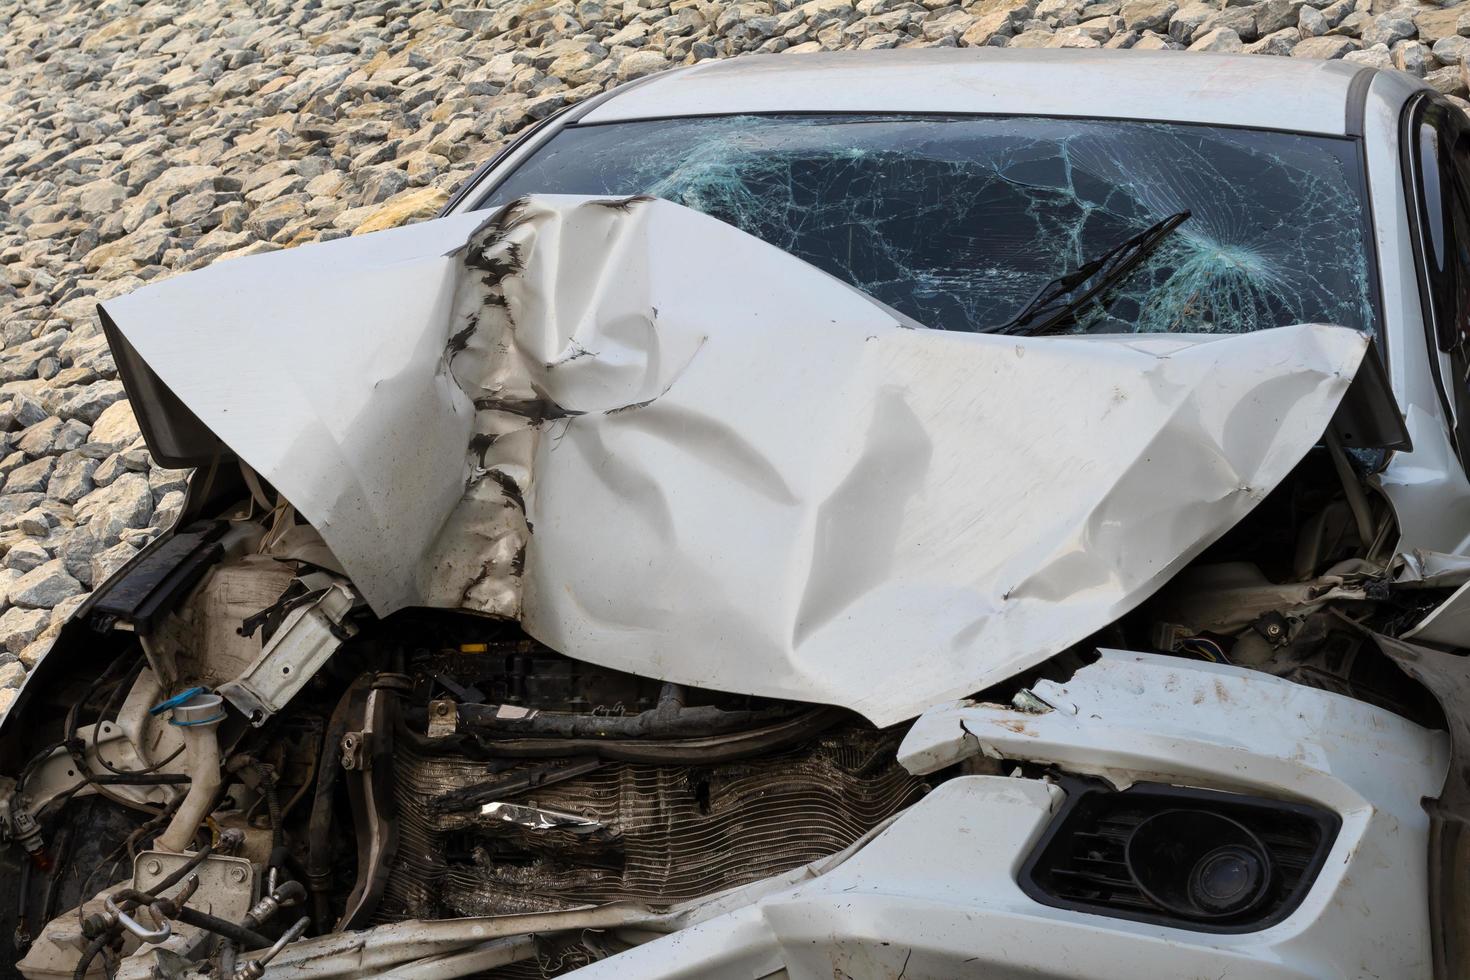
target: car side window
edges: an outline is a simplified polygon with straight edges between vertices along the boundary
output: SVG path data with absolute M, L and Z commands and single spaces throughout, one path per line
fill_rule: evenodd
M 1414 180 L 1426 311 L 1443 393 L 1454 418 L 1457 446 L 1463 463 L 1470 463 L 1470 124 L 1459 109 L 1431 100 L 1422 105 L 1413 128 Z

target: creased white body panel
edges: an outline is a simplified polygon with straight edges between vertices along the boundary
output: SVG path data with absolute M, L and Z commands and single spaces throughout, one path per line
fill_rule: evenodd
M 884 307 L 791 256 L 715 220 L 665 202 L 538 198 L 483 228 L 475 215 L 224 264 L 106 304 L 117 325 L 155 372 L 229 446 L 266 477 L 311 521 L 378 614 L 409 605 L 458 606 L 521 619 L 529 633 L 571 657 L 685 684 L 848 706 L 885 725 L 1000 680 L 1059 652 L 1133 608 L 1269 493 L 1322 434 L 1364 354 L 1366 338 L 1346 329 L 1307 324 L 1236 337 L 1007 338 L 911 329 Z

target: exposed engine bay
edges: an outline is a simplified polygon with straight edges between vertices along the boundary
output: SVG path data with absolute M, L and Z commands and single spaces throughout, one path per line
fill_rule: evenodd
M 32 754 L 5 795 L 12 838 L 26 853 L 7 897 L 20 914 L 15 947 L 23 976 L 157 976 L 187 968 L 227 977 L 259 976 L 282 941 L 406 922 L 634 908 L 665 911 L 833 858 L 956 775 L 1013 771 L 1022 762 L 978 756 L 924 777 L 909 773 L 895 757 L 907 725 L 881 729 L 839 708 L 704 691 L 585 664 L 553 652 L 511 624 L 448 611 L 405 611 L 380 620 L 352 597 L 350 582 L 306 560 L 269 557 L 282 539 L 310 555 L 312 531 L 278 501 L 263 520 L 254 501 L 177 534 L 191 548 L 156 551 L 118 584 L 137 610 L 151 601 L 147 631 L 97 634 L 100 668 L 59 688 L 47 728 L 25 734 Z M 978 699 L 1041 711 L 1027 687 L 1043 676 L 1067 676 L 1100 645 L 1245 666 L 1382 706 L 1432 727 L 1441 724 L 1435 702 L 1375 647 L 1371 631 L 1399 633 L 1436 605 L 1453 579 L 1395 582 L 1382 557 L 1392 516 L 1371 496 L 1360 528 L 1329 448 L 1318 449 L 1243 523 L 1143 608 L 1048 664 Z M 557 926 L 527 943 L 479 960 L 504 966 L 447 975 L 553 976 L 599 960 L 636 942 L 616 929 Z M 284 677 L 319 659 L 316 673 L 271 687 L 260 666 Z M 178 574 L 202 554 L 213 562 L 192 581 Z M 366 976 L 375 971 L 342 967 L 319 975 Z
M 1453 674 L 1470 559 L 1404 552 L 1381 473 L 1407 439 L 1374 345 L 1358 331 L 1304 324 L 1233 337 L 981 337 L 926 331 L 776 249 L 665 201 L 529 200 L 484 222 L 457 217 L 322 247 L 300 282 L 270 280 L 294 256 L 270 255 L 153 286 L 171 300 L 157 323 L 123 300 L 104 321 L 154 453 L 197 468 L 181 522 L 91 597 L 27 681 L 0 742 L 0 922 L 0 958 L 25 978 L 590 976 L 1014 975 L 1004 940 L 1076 928 L 1098 943 L 1166 934 L 1148 968 L 1161 975 L 1217 975 L 1252 942 L 1262 961 L 1343 973 L 1339 950 L 1388 975 L 1417 975 L 1457 941 L 1439 924 L 1461 895 L 1442 874 L 1462 865 L 1455 810 L 1424 811 L 1464 746 L 1436 672 Z M 243 413 L 220 391 L 219 373 L 248 358 L 190 362 L 191 314 L 238 267 L 262 299 L 308 312 L 244 310 L 264 330 L 303 330 L 339 296 L 320 282 L 340 246 L 377 278 L 422 303 L 355 300 L 386 339 L 254 378 L 263 403 Z M 732 254 L 764 267 L 771 295 L 717 302 L 724 280 L 688 286 Z M 1358 911 L 1385 925 L 1360 947 L 1312 932 L 1359 933 Z

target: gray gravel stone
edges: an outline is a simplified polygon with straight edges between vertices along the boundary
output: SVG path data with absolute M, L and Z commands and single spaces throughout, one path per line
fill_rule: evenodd
M 1393 46 L 1391 53 L 1394 68 L 1422 78 L 1432 66 L 1433 60 L 1429 47 L 1418 41 L 1402 41 Z
M 1244 48 L 1240 35 L 1228 28 L 1221 28 L 1210 31 L 1201 36 L 1190 45 L 1188 50 L 1193 51 L 1222 52 L 1240 52 Z
M 1207 3 L 1192 0 L 1178 9 L 1170 19 L 1167 32 L 1170 39 L 1187 44 L 1192 41 L 1197 33 L 1203 33 L 1200 27 L 1220 12 L 1218 8 Z
M 1297 44 L 1291 53 L 1292 57 L 1327 59 L 1335 59 L 1340 58 L 1357 47 L 1351 39 L 1335 36 L 1305 38 Z
M 1457 35 L 1450 35 L 1442 38 L 1435 42 L 1431 49 L 1435 58 L 1444 65 L 1458 65 L 1465 61 L 1467 52 L 1470 51 L 1470 38 Z
M 83 387 L 78 391 L 67 395 L 61 402 L 59 414 L 68 419 L 78 420 L 89 428 L 100 417 L 106 408 L 125 397 L 121 382 L 116 380 L 103 380 Z
M 141 436 L 130 405 L 125 401 L 116 401 L 105 408 L 98 417 L 89 432 L 88 439 L 90 445 L 104 448 L 109 452 L 116 452 L 129 446 Z
M 68 573 L 85 585 L 95 587 L 99 582 L 92 576 L 92 559 L 103 549 L 92 528 L 87 525 L 75 528 L 66 534 L 57 550 L 57 555 L 63 562 Z
M 23 574 L 38 567 L 51 559 L 50 553 L 42 546 L 35 542 L 27 540 L 21 540 L 12 545 L 5 554 L 3 561 L 5 568 L 13 570 Z
M 32 538 L 44 539 L 49 538 L 52 529 L 58 526 L 60 522 L 56 515 L 44 509 L 38 507 L 23 512 L 17 516 L 14 522 L 15 529 Z
M 1425 73 L 1424 80 L 1442 94 L 1460 97 L 1464 97 L 1467 92 L 1466 82 L 1463 76 L 1462 66 L 1449 66 Z
M 1346 62 L 1383 70 L 1392 70 L 1394 66 L 1390 50 L 1386 44 L 1377 44 L 1369 48 L 1349 52 L 1342 58 Z
M 45 490 L 57 460 L 53 457 L 47 456 L 11 470 L 5 479 L 4 491 L 7 495 Z
M 1256 41 L 1244 47 L 1245 53 L 1281 56 L 1289 55 L 1300 40 L 1300 33 L 1295 28 L 1285 28 L 1260 38 Z
M 1120 9 L 1127 29 L 1141 31 L 1148 30 L 1161 31 L 1167 29 L 1171 18 L 1180 7 L 1172 0 L 1129 0 Z
M 0 646 L 14 654 L 19 654 L 48 626 L 50 614 L 46 609 L 26 609 L 13 606 L 0 615 Z
M 1298 15 L 1298 25 L 1301 38 L 1309 38 L 1321 36 L 1327 34 L 1331 27 L 1326 18 L 1320 11 L 1313 7 L 1305 5 L 1300 8 Z
M 11 428 L 25 428 L 36 424 L 46 419 L 48 414 L 44 407 L 36 400 L 24 394 L 16 394 L 11 399 L 6 416 L 11 422 Z
M 62 455 L 51 473 L 47 487 L 47 497 L 70 504 L 75 503 L 94 489 L 92 475 L 98 465 L 96 460 L 88 457 L 79 452 L 73 452 Z
M 35 568 L 13 583 L 8 592 L 9 602 L 14 605 L 48 610 L 63 600 L 84 591 L 80 583 L 67 572 L 62 561 L 55 559 Z
M 1370 46 L 1381 43 L 1391 45 L 1398 41 L 1415 37 L 1418 31 L 1411 12 L 1398 9 L 1374 17 L 1371 24 L 1363 30 L 1361 38 L 1365 45 Z
M 0 689 L 17 689 L 22 686 L 27 672 L 25 666 L 17 659 L 11 662 L 0 664 Z
M 94 555 L 90 561 L 89 578 L 94 587 L 100 585 L 118 569 L 122 567 L 138 553 L 139 549 L 126 542 L 121 542 Z
M 174 470 L 159 468 L 152 468 L 148 474 L 148 482 L 155 501 L 170 493 L 181 492 L 186 489 L 188 478 L 190 471 L 186 470 Z
M 145 526 L 153 512 L 153 497 L 146 477 L 135 473 L 127 473 L 120 476 L 106 487 L 97 489 L 80 500 L 73 508 L 78 520 L 87 522 L 102 545 L 109 546 L 117 542 L 124 531 Z

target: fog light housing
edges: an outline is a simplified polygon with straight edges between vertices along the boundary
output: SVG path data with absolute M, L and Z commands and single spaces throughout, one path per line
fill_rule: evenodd
M 1322 868 L 1342 824 L 1337 814 L 1316 806 L 1218 791 L 1140 783 L 1118 792 L 1100 780 L 1059 776 L 1067 799 L 1019 870 L 1018 883 L 1027 896 L 1044 905 L 1204 933 L 1246 933 L 1266 928 L 1289 916 L 1302 902 Z
M 1182 917 L 1206 919 L 1242 914 L 1262 903 L 1272 882 L 1272 863 L 1267 849 L 1255 834 L 1234 819 L 1204 810 L 1173 809 L 1154 814 L 1137 825 L 1128 838 L 1124 855 L 1125 865 L 1144 895 L 1162 908 Z

